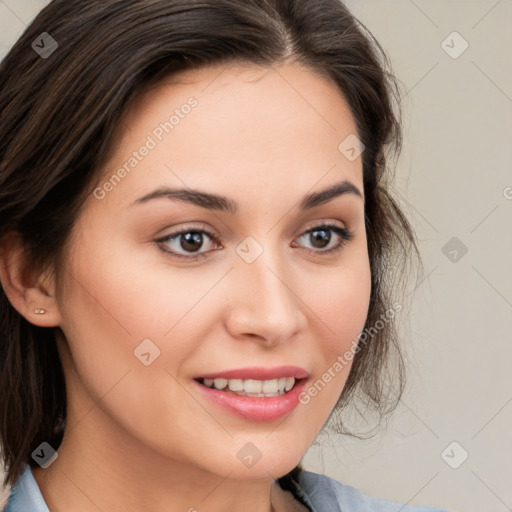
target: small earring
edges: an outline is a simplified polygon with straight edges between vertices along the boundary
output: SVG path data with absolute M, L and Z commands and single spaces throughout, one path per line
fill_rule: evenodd
M 34 311 L 35 314 L 45 314 L 46 312 L 47 311 L 41 308 L 36 308 Z

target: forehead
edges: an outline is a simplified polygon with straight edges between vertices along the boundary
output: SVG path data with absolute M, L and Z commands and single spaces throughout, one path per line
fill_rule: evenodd
M 266 67 L 244 64 L 219 65 L 185 71 L 162 79 L 144 90 L 125 112 L 112 148 L 113 156 L 106 167 L 109 173 L 128 160 L 134 151 L 151 137 L 155 147 L 137 166 L 137 170 L 130 175 L 130 185 L 122 185 L 129 196 L 160 182 L 164 184 L 176 184 L 199 188 L 211 188 L 213 178 L 223 187 L 230 184 L 231 192 L 236 194 L 245 187 L 260 188 L 262 182 L 281 190 L 290 190 L 297 185 L 297 195 L 303 195 L 325 176 L 322 186 L 346 178 L 362 188 L 362 159 L 349 160 L 339 150 L 340 143 L 357 132 L 349 106 L 336 85 L 313 70 L 290 63 Z M 234 181 L 242 184 L 237 190 Z
M 348 104 L 339 88 L 329 79 L 312 69 L 296 63 L 262 66 L 246 63 L 218 64 L 182 71 L 146 86 L 138 96 L 125 111 L 119 131 L 122 133 L 127 126 L 131 130 L 138 128 L 149 130 L 145 122 L 161 121 L 168 118 L 170 113 L 186 103 L 191 96 L 198 100 L 200 108 L 194 111 L 220 115 L 216 119 L 220 122 L 240 118 L 245 115 L 244 121 L 249 125 L 265 119 L 268 123 L 268 131 L 271 131 L 271 119 L 282 117 L 307 120 L 315 126 L 323 125 L 322 129 L 343 132 L 349 130 L 353 134 L 356 130 L 356 124 Z M 194 115 L 196 119 L 201 120 L 203 116 Z

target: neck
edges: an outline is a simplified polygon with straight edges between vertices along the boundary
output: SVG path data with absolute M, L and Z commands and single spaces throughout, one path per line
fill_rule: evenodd
M 212 512 L 280 512 L 286 510 L 285 505 L 292 496 L 280 488 L 274 478 L 236 480 L 230 478 L 230 474 L 225 475 L 213 473 L 184 461 L 173 460 L 153 451 L 126 433 L 121 434 L 118 429 L 114 438 L 108 430 L 98 431 L 94 419 L 100 411 L 97 407 L 66 433 L 58 452 L 58 457 L 48 469 L 37 468 L 32 472 L 51 512 L 62 512 L 73 509 L 85 512 L 97 512 L 103 510 L 118 512 L 134 509 L 145 512 L 157 512 L 180 511 L 194 512 L 205 510 Z

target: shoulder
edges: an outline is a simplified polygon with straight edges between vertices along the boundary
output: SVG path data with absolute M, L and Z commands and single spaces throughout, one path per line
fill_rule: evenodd
M 301 489 L 308 497 L 314 512 L 450 512 L 446 510 L 420 506 L 416 506 L 368 496 L 359 490 L 349 485 L 344 484 L 326 475 L 311 472 L 303 470 L 300 474 L 299 483 Z

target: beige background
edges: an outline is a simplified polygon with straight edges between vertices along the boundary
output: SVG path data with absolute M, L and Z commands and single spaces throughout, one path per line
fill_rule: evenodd
M 366 442 L 322 434 L 303 460 L 308 470 L 325 473 L 370 495 L 416 504 L 447 508 L 455 512 L 512 511 L 512 376 L 509 367 L 512 360 L 512 169 L 512 1 L 398 0 L 351 0 L 346 2 L 357 17 L 372 31 L 389 54 L 396 73 L 403 84 L 406 120 L 404 151 L 400 160 L 396 185 L 419 236 L 427 276 L 415 292 L 408 337 L 404 340 L 409 358 L 409 384 L 402 404 L 396 411 L 386 431 Z M 46 1 L 26 0 L 0 0 L 0 55 L 5 54 Z M 453 236 L 459 245 L 442 249 Z M 462 256 L 461 243 L 468 248 Z M 467 41 L 468 48 L 457 56 Z M 469 458 L 460 464 L 466 451 Z

